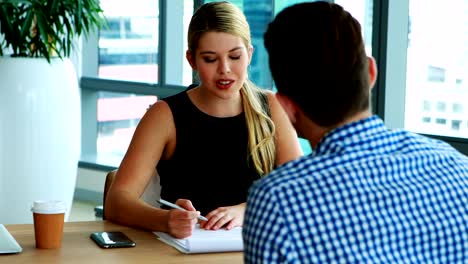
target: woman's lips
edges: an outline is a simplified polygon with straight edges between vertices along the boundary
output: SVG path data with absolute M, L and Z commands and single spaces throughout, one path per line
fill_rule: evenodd
M 219 80 L 216 82 L 216 86 L 220 89 L 228 89 L 233 85 L 234 81 L 232 80 Z

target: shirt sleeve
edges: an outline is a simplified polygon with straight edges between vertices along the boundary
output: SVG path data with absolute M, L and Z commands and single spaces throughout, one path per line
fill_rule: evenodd
M 243 228 L 244 252 L 244 259 L 245 263 L 284 263 L 285 259 L 286 245 L 288 244 L 287 231 L 284 225 L 284 220 L 279 207 L 278 198 L 273 191 L 262 187 L 261 181 L 254 183 L 249 190 Z

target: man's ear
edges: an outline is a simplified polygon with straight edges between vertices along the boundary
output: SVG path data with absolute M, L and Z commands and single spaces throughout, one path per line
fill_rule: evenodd
M 297 107 L 295 103 L 290 99 L 286 96 L 281 94 L 282 93 L 277 92 L 275 95 L 278 101 L 286 113 L 289 119 L 292 124 L 296 123 Z
M 377 77 L 377 68 L 375 60 L 372 56 L 370 56 L 368 57 L 368 61 L 369 83 L 371 90 L 375 84 Z
M 192 69 L 196 71 L 197 70 L 195 60 L 192 56 L 192 54 L 188 49 L 186 52 L 186 58 Z

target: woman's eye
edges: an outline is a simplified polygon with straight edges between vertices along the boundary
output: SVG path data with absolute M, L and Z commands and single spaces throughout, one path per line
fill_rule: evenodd
M 238 56 L 231 56 L 229 57 L 233 60 L 237 60 L 240 59 L 241 56 L 240 55 Z
M 207 63 L 212 63 L 216 61 L 216 59 L 214 58 L 204 58 L 204 61 Z

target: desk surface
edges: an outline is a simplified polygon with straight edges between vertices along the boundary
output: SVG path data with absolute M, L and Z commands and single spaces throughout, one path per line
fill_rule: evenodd
M 34 227 L 32 224 L 14 225 L 6 225 L 6 227 L 19 243 L 24 250 L 20 254 L 0 255 L 0 263 L 84 263 L 86 264 L 97 263 L 201 263 L 205 264 L 212 263 L 221 263 L 225 264 L 234 263 L 243 263 L 243 256 L 241 252 L 227 253 L 194 254 L 188 255 L 181 253 L 175 249 L 159 241 L 153 233 L 118 225 L 107 221 L 95 221 L 91 222 L 69 222 L 65 223 L 61 249 L 35 249 Z M 101 249 L 89 238 L 90 234 L 99 231 L 122 231 L 133 240 L 137 243 L 135 248 L 129 248 Z

